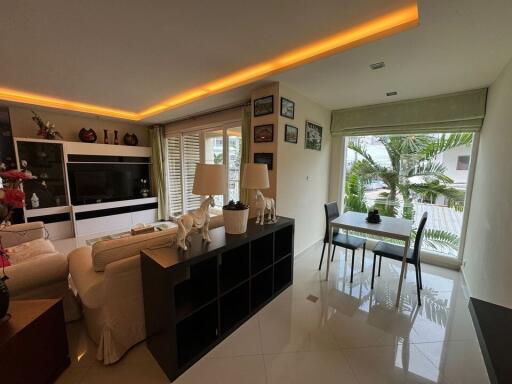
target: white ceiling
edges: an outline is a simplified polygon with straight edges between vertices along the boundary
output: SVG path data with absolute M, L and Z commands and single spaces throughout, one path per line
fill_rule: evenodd
M 412 0 L 335 0 L 185 1 L 154 0 L 150 2 L 122 1 L 19 0 L 1 8 L 9 10 L 0 14 L 0 86 L 109 107 L 138 111 L 180 92 L 249 65 L 268 59 L 282 52 L 305 44 L 409 3 Z M 328 108 L 339 108 L 443 93 L 489 85 L 512 55 L 512 0 L 420 0 L 420 27 L 277 75 L 267 80 L 278 80 Z M 247 99 L 258 82 L 163 113 L 145 122 L 162 122 Z M 370 72 L 368 64 L 385 60 L 387 68 Z M 386 99 L 384 92 L 398 90 L 399 96 Z
M 492 83 L 512 56 L 512 0 L 420 0 L 419 4 L 420 16 L 420 26 L 404 32 L 278 75 L 273 77 L 329 109 L 337 109 L 442 94 L 488 86 Z M 383 69 L 370 71 L 369 64 L 384 61 L 387 65 Z M 398 96 L 388 97 L 384 94 L 389 91 L 398 91 Z

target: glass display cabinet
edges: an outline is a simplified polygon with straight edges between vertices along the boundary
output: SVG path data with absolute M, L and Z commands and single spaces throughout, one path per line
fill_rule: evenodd
M 35 178 L 31 180 L 24 181 L 23 187 L 26 197 L 25 202 L 27 210 L 42 208 L 47 208 L 64 206 L 68 206 L 65 175 L 65 168 L 62 143 L 47 141 L 17 141 L 17 148 L 19 163 L 21 169 L 30 171 Z

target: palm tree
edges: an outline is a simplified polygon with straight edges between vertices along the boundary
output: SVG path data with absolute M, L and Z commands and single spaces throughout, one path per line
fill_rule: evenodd
M 401 205 L 401 216 L 412 220 L 414 216 L 413 199 L 418 199 L 423 202 L 434 203 L 438 196 L 444 196 L 449 206 L 459 211 L 463 209 L 465 193 L 452 187 L 453 180 L 446 175 L 446 167 L 438 160 L 438 156 L 447 150 L 461 146 L 468 146 L 472 141 L 473 133 L 457 133 L 455 134 L 395 136 L 377 136 L 377 140 L 382 144 L 389 158 L 389 166 L 376 162 L 368 152 L 364 145 L 357 142 L 349 142 L 348 147 L 356 152 L 363 159 L 355 160 L 347 180 L 348 185 L 360 183 L 366 184 L 376 180 L 381 180 L 385 185 L 387 191 L 380 193 L 374 206 L 387 216 L 397 216 Z M 426 240 L 434 244 L 439 244 L 443 247 L 458 248 L 458 235 L 443 231 L 431 229 L 426 232 Z M 349 202 L 350 209 L 357 207 L 358 202 L 345 200 Z M 403 204 L 399 204 L 399 196 L 403 199 Z M 359 191 L 358 196 L 365 195 Z

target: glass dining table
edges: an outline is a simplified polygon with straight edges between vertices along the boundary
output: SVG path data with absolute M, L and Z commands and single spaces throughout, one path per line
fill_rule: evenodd
M 367 216 L 365 213 L 347 211 L 329 223 L 329 236 L 328 251 L 327 255 L 331 254 L 332 241 L 333 237 L 333 232 L 335 228 L 344 230 L 348 232 L 351 231 L 385 237 L 401 241 L 405 243 L 398 289 L 396 301 L 397 308 L 400 302 L 401 292 L 404 275 L 407 267 L 406 259 L 408 250 L 410 246 L 410 237 L 412 229 L 413 221 L 407 219 L 391 217 L 381 216 L 381 223 L 370 223 L 366 220 Z M 326 281 L 329 277 L 330 257 L 327 257 Z

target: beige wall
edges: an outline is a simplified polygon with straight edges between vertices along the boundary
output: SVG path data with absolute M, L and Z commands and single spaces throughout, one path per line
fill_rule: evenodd
M 281 84 L 279 88 L 278 113 L 278 129 L 274 133 L 274 140 L 277 144 L 277 196 L 276 201 L 278 214 L 295 218 L 295 254 L 297 254 L 317 241 L 323 238 L 325 229 L 324 204 L 328 199 L 331 144 L 330 127 L 331 112 L 308 99 L 304 96 Z M 306 119 L 322 126 L 322 151 L 317 151 L 304 148 Z M 293 120 L 279 115 L 280 104 L 280 97 L 284 97 L 295 102 L 295 116 Z M 284 141 L 285 124 L 289 124 L 298 128 L 298 144 L 293 144 Z
M 72 114 L 61 113 L 45 109 L 39 109 L 34 107 L 33 110 L 40 115 L 44 122 L 48 121 L 55 123 L 56 129 L 62 134 L 64 141 L 79 141 L 78 134 L 81 128 L 90 128 L 94 129 L 98 137 L 98 142 L 103 143 L 103 130 L 108 128 L 110 142 L 113 143 L 114 134 L 114 130 L 118 130 L 121 144 L 124 133 L 134 133 L 138 136 L 140 146 L 149 146 L 148 131 L 146 126 L 122 121 L 118 121 Z M 18 107 L 12 106 L 9 109 L 12 129 L 14 137 L 37 138 L 37 127 L 32 118 L 31 108 Z
M 489 90 L 486 116 L 481 134 L 473 190 L 463 262 L 463 270 L 472 295 L 481 299 L 512 308 L 512 253 L 511 249 L 512 229 L 512 178 L 509 171 L 510 157 L 512 145 L 512 62 L 510 62 Z

